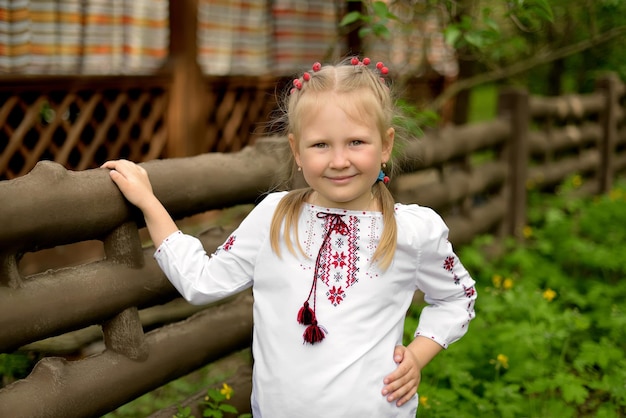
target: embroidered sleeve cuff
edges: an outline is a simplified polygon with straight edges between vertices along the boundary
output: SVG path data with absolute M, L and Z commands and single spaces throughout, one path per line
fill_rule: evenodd
M 163 241 L 160 246 L 156 249 L 154 254 L 153 257 L 156 258 L 163 250 L 164 246 L 168 245 L 180 238 L 183 234 L 182 231 L 178 230 L 177 231 L 171 234 L 166 238 Z
M 441 346 L 445 349 L 449 348 L 449 343 L 445 342 L 442 338 L 439 338 L 439 337 L 420 330 L 417 330 L 414 335 L 414 337 L 416 337 L 420 336 L 428 338 L 435 342 Z

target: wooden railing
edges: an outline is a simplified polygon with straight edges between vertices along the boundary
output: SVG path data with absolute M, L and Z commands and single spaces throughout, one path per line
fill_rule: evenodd
M 222 356 L 249 345 L 252 325 L 250 294 L 246 292 L 174 324 L 165 325 L 144 333 L 141 313 L 146 308 L 172 300 L 178 296 L 151 258 L 153 248 L 143 248 L 140 238 L 141 216 L 124 200 L 103 169 L 68 171 L 58 163 L 40 162 L 28 175 L 0 182 L 0 344 L 3 353 L 33 347 L 32 343 L 91 326 L 101 327 L 105 351 L 73 362 L 53 356 L 42 358 L 28 377 L 0 389 L 0 416 L 23 417 L 65 416 L 70 417 L 98 416 Z M 503 91 L 500 98 L 497 120 L 429 132 L 422 138 L 410 141 L 400 165 L 403 174 L 390 183 L 398 201 L 431 206 L 441 213 L 451 229 L 450 241 L 459 247 L 481 234 L 520 237 L 525 218 L 527 187 L 551 189 L 572 174 L 583 175 L 586 191 L 599 194 L 608 190 L 614 178 L 626 171 L 626 136 L 622 104 L 625 88 L 619 80 L 610 77 L 600 81 L 595 94 L 550 98 L 529 97 L 521 90 Z M 143 163 L 153 182 L 155 193 L 175 218 L 255 202 L 259 196 L 274 185 L 276 168 L 286 160 L 275 144 L 284 144 L 285 138 L 264 138 L 234 154 L 210 153 L 193 157 L 158 160 Z M 27 276 L 20 274 L 20 259 L 23 254 L 70 243 L 92 240 L 100 241 L 105 255 L 101 260 Z M 207 250 L 211 253 L 226 237 L 231 230 L 217 228 L 200 237 Z M 240 411 L 248 410 L 244 395 Z

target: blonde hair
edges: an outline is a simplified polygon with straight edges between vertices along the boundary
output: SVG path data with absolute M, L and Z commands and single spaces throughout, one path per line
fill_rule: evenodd
M 388 137 L 387 132 L 392 125 L 393 118 L 396 113 L 395 104 L 390 89 L 381 78 L 376 70 L 362 64 L 354 66 L 347 60 L 337 65 L 324 65 L 316 72 L 309 72 L 310 78 L 306 82 L 301 76 L 298 80 L 302 88 L 289 87 L 285 93 L 279 115 L 276 122 L 282 125 L 285 136 L 293 134 L 297 141 L 299 137 L 303 116 L 319 105 L 319 93 L 336 93 L 335 97 L 341 97 L 340 106 L 345 108 L 346 112 L 362 119 L 370 117 L 375 120 L 382 140 L 386 141 Z M 280 201 L 273 216 L 270 231 L 270 242 L 273 250 L 280 258 L 280 240 L 283 239 L 288 250 L 295 255 L 297 249 L 304 255 L 298 239 L 298 218 L 303 205 L 313 191 L 309 186 L 291 191 Z M 395 217 L 395 201 L 391 193 L 383 182 L 378 181 L 372 187 L 372 194 L 379 204 L 383 217 L 383 231 L 378 245 L 373 256 L 373 262 L 377 262 L 380 268 L 385 269 L 392 263 L 397 243 L 397 227 Z M 291 154 L 291 173 L 294 173 L 295 162 Z M 292 241 L 292 232 L 296 243 L 295 247 Z M 389 164 L 392 170 L 395 164 Z

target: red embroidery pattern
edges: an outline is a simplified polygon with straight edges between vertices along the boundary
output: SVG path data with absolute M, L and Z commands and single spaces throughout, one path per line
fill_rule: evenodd
M 459 276 L 453 271 L 455 266 L 455 260 L 454 256 L 447 256 L 444 260 L 442 265 L 445 270 L 452 273 L 453 282 L 457 285 L 461 284 L 461 280 Z M 475 287 L 473 285 L 469 287 L 462 285 L 463 287 L 464 293 L 467 298 L 472 298 L 476 293 Z M 471 311 L 471 306 L 467 308 Z
M 347 223 L 338 224 L 332 231 L 333 238 L 326 241 L 320 250 L 320 257 L 317 269 L 317 276 L 329 289 L 326 293 L 328 300 L 335 306 L 337 306 L 346 299 L 346 290 L 358 281 L 357 274 L 360 269 L 356 266 L 358 259 L 357 254 L 359 249 L 358 245 L 359 221 L 359 217 L 344 215 L 347 219 Z M 331 228 L 331 218 L 326 218 L 325 221 L 324 229 Z M 345 288 L 341 285 L 338 283 L 345 283 Z
M 222 249 L 227 252 L 232 248 L 236 239 L 236 236 L 232 235 L 231 235 L 222 246 Z
M 342 302 L 345 295 L 345 293 L 342 289 L 341 287 L 336 288 L 334 285 L 327 293 L 328 298 L 333 305 L 336 306 Z
M 335 268 L 343 268 L 346 264 L 345 259 L 346 261 L 347 256 L 342 251 L 341 254 L 334 252 L 336 253 L 332 256 L 333 260 L 331 263 Z
M 332 244 L 330 240 L 326 240 L 328 241 L 320 249 L 320 256 L 317 273 L 317 277 L 327 286 L 329 286 L 329 271 L 330 273 L 329 262 L 331 261 L 329 255 L 332 249 Z
M 359 248 L 357 244 L 358 240 L 358 235 L 360 231 L 359 226 L 359 218 L 355 216 L 350 216 L 348 220 L 349 227 L 348 244 L 348 259 L 346 275 L 346 289 L 358 281 L 357 276 L 358 269 L 356 265 Z
M 452 271 L 454 267 L 454 257 L 452 256 L 448 256 L 444 261 L 444 262 L 443 266 L 445 270 L 450 271 Z

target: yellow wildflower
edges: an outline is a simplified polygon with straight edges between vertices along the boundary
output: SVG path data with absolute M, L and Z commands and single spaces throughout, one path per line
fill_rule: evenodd
M 494 286 L 494 287 L 499 288 L 501 287 L 503 278 L 499 275 L 494 275 L 492 278 L 492 282 Z
M 221 390 L 220 388 L 220 393 L 225 396 L 226 399 L 229 401 L 233 393 L 233 388 L 228 385 L 229 384 L 223 383 L 223 386 Z
M 545 290 L 542 295 L 544 299 L 545 299 L 549 302 L 551 302 L 557 295 L 557 293 L 553 290 L 549 288 Z
M 428 397 L 426 396 L 419 396 L 419 404 L 422 406 L 427 408 L 428 406 Z
M 523 236 L 527 239 L 531 237 L 533 235 L 533 231 L 531 227 L 527 225 L 523 227 L 522 232 Z
M 579 175 L 574 175 L 572 179 L 572 185 L 576 188 L 580 187 L 582 184 L 582 177 Z
M 513 280 L 510 278 L 505 278 L 503 282 L 502 287 L 506 290 L 508 290 L 512 288 L 513 286 Z
M 623 197 L 623 193 L 621 189 L 614 189 L 609 192 L 609 198 L 611 201 L 615 201 L 620 199 Z
M 503 354 L 498 354 L 496 359 L 497 363 L 498 364 L 502 367 L 506 369 L 508 369 L 509 365 L 508 360 L 509 360 L 507 356 Z

